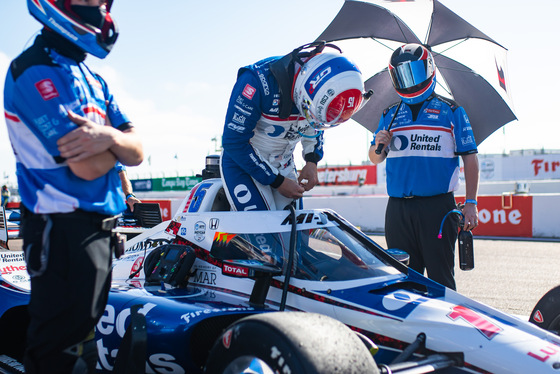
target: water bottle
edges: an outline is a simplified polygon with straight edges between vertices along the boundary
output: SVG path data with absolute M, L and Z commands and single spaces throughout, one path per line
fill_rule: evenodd
M 470 270 L 474 269 L 474 262 L 473 239 L 472 232 L 463 230 L 462 226 L 458 235 L 459 256 L 460 270 Z

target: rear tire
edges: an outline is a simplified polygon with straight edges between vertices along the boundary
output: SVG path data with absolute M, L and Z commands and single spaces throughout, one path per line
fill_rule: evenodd
M 534 324 L 546 330 L 559 334 L 560 330 L 560 286 L 557 286 L 549 291 L 540 299 L 531 313 L 529 321 Z
M 259 373 L 283 373 L 288 372 L 306 374 L 329 373 L 375 374 L 379 373 L 373 357 L 358 336 L 342 323 L 324 315 L 299 312 L 275 312 L 255 315 L 241 319 L 230 326 L 215 343 L 209 354 L 205 374 L 240 373 L 249 368 Z

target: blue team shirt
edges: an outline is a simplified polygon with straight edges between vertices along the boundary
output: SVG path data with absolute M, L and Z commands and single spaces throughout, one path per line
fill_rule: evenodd
M 392 197 L 427 196 L 433 196 L 457 190 L 459 183 L 459 155 L 477 153 L 477 148 L 471 126 L 466 112 L 454 102 L 441 97 L 437 95 L 433 95 L 423 103 L 422 107 L 415 121 L 413 120 L 411 108 L 404 103 L 400 108 L 391 128 L 393 135 L 386 161 L 387 187 L 388 195 Z M 382 130 L 386 130 L 398 106 L 394 105 L 385 111 L 381 119 L 375 134 Z
M 117 214 L 125 210 L 120 179 L 115 167 L 105 175 L 92 181 L 86 181 L 73 174 L 64 159 L 60 156 L 56 143 L 58 139 L 77 127 L 67 117 L 68 109 L 101 125 L 106 123 L 105 118 L 108 117 L 113 127 L 124 129 L 130 127 L 128 118 L 122 113 L 104 81 L 99 75 L 92 73 L 84 63 L 79 63 L 52 50 L 45 47 L 39 36 L 35 44 L 13 61 L 7 74 L 4 90 L 4 100 L 5 116 L 9 135 L 16 159 L 16 166 L 20 196 L 24 205 L 33 212 L 42 214 L 71 212 L 77 209 L 111 215 Z

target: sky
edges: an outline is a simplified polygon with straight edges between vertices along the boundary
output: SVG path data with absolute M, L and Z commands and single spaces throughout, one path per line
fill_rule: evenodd
M 296 47 L 315 40 L 328 25 L 343 5 L 344 0 L 224 0 L 206 1 L 184 0 L 115 0 L 112 13 L 121 32 L 112 52 L 103 60 L 90 56 L 86 61 L 90 67 L 105 78 L 123 111 L 127 113 L 142 138 L 146 158 L 140 166 L 127 168 L 131 179 L 193 175 L 202 171 L 206 155 L 219 153 L 221 135 L 228 101 L 239 68 L 266 57 L 285 55 Z M 524 149 L 559 149 L 560 121 L 554 109 L 560 84 L 560 48 L 557 44 L 560 3 L 556 0 L 540 0 L 531 2 L 518 0 L 440 0 L 443 4 L 508 49 L 509 78 L 514 111 L 518 119 L 498 130 L 479 145 L 479 153 L 501 153 Z M 4 78 L 10 61 L 30 45 L 42 26 L 29 15 L 25 0 L 0 0 L 0 87 L 4 87 Z M 372 134 L 358 123 L 352 120 L 325 132 L 325 157 L 318 166 L 360 164 L 366 161 Z M 0 124 L 0 176 L 4 181 L 15 182 L 15 163 L 4 122 Z M 389 56 L 384 55 L 374 59 L 384 67 Z M 301 148 L 296 150 L 296 164 L 301 166 Z M 0 106 L 4 96 L 0 89 Z

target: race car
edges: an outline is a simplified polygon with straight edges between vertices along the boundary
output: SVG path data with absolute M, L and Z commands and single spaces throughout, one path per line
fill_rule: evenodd
M 105 311 L 96 328 L 99 372 L 194 373 L 493 373 L 557 373 L 560 369 L 560 337 L 554 333 L 461 295 L 408 268 L 406 253 L 398 250 L 386 250 L 334 211 L 325 209 L 239 212 L 231 211 L 223 190 L 221 179 L 207 172 L 207 178 L 193 188 L 172 219 L 147 230 L 127 242 L 124 254 L 114 261 L 113 284 Z M 21 251 L 0 252 L 0 367 L 21 370 L 27 316 L 25 310 L 29 295 L 29 280 Z

